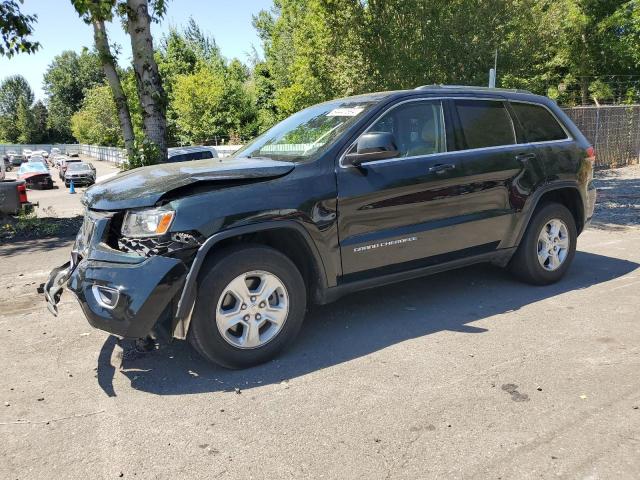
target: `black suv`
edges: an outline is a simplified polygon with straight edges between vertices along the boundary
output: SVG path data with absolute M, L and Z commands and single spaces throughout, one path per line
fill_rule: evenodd
M 132 170 L 91 188 L 84 194 L 85 218 L 68 263 L 52 272 L 44 290 L 49 307 L 54 314 L 64 285 L 74 293 L 91 325 L 123 337 L 145 337 L 159 324 L 167 325 L 173 337 L 188 340 L 204 358 L 231 368 L 245 367 L 266 361 L 292 341 L 300 329 L 308 305 L 327 303 L 350 292 L 480 262 L 490 262 L 507 267 L 525 282 L 540 285 L 558 281 L 568 270 L 575 253 L 577 237 L 591 218 L 597 193 L 592 182 L 594 151 L 583 135 L 552 100 L 521 91 L 440 86 L 371 94 L 330 101 L 305 109 L 276 125 L 225 162 L 209 160 L 168 164 Z

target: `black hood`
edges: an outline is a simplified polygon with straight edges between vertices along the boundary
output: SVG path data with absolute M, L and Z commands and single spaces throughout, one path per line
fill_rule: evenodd
M 282 176 L 293 170 L 295 164 L 263 158 L 252 159 L 248 158 L 230 158 L 223 160 L 211 159 L 177 163 L 169 163 L 139 168 L 119 174 L 109 180 L 95 185 L 86 191 L 82 202 L 91 209 L 100 210 L 114 210 L 154 206 L 158 200 L 170 191 L 200 182 L 208 182 L 261 179 Z

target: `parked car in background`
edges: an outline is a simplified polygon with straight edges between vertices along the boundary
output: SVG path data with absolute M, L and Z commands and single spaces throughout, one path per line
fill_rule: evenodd
M 23 149 L 22 152 L 22 154 L 27 161 L 32 154 L 34 152 L 30 149 Z
M 191 146 L 187 147 L 173 147 L 168 149 L 168 158 L 167 163 L 173 163 L 197 160 L 218 158 L 218 155 L 216 151 L 213 147 L 203 146 Z
M 0 214 L 16 215 L 22 211 L 29 211 L 32 207 L 27 198 L 26 185 L 24 180 L 10 180 L 5 178 L 5 163 L 0 161 Z
M 28 163 L 38 163 L 43 164 L 48 170 L 48 163 L 46 159 L 40 155 L 32 154 L 28 161 Z
M 12 166 L 9 155 L 6 153 L 2 155 L 2 168 L 3 168 L 5 172 L 10 171 L 12 170 Z
M 65 152 L 67 156 L 72 157 L 78 157 L 79 155 L 79 149 L 74 147 L 68 147 Z
M 34 150 L 31 155 L 32 156 L 36 155 L 39 156 L 40 156 L 46 159 L 49 157 L 49 153 L 45 150 Z
M 21 165 L 17 174 L 17 178 L 25 181 L 28 188 L 37 189 L 49 189 L 53 188 L 53 181 L 49 171 L 46 165 L 40 162 L 29 162 Z
M 23 162 L 27 161 L 25 156 L 14 151 L 7 152 L 10 162 L 14 167 L 19 167 Z
M 59 178 L 63 180 L 66 170 L 70 164 L 74 163 L 78 163 L 82 161 L 78 158 L 73 158 L 67 157 L 63 159 L 62 159 L 59 164 Z
M 74 184 L 74 186 L 85 185 L 89 186 L 94 184 L 96 180 L 96 174 L 95 170 L 91 164 L 86 162 L 72 162 L 68 164 L 64 176 L 65 187 L 69 187 L 72 180 Z
M 61 154 L 61 150 L 59 148 L 55 147 L 53 148 L 51 148 L 50 156 L 53 156 Z
M 65 155 L 61 154 L 57 154 L 49 159 L 54 167 L 59 168 L 62 161 L 68 158 L 70 158 Z

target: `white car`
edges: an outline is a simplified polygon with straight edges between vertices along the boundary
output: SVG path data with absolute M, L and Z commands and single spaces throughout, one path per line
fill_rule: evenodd
M 55 147 L 53 148 L 51 148 L 50 156 L 60 155 L 61 154 L 61 150 L 59 148 Z
M 49 153 L 47 151 L 43 150 L 37 150 L 33 152 L 32 151 L 32 155 L 37 155 L 41 156 L 46 159 L 49 157 Z
M 26 159 L 28 160 L 33 153 L 33 151 L 29 149 L 23 149 L 22 153 L 25 158 Z

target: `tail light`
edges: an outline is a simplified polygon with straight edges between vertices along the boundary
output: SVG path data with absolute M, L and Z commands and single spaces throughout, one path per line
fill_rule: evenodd
M 593 146 L 589 146 L 586 150 L 586 159 L 592 163 L 593 164 L 595 164 L 596 158 L 595 149 Z
M 17 186 L 18 194 L 20 203 L 26 203 L 28 202 L 26 189 L 26 185 L 27 184 L 23 183 Z

